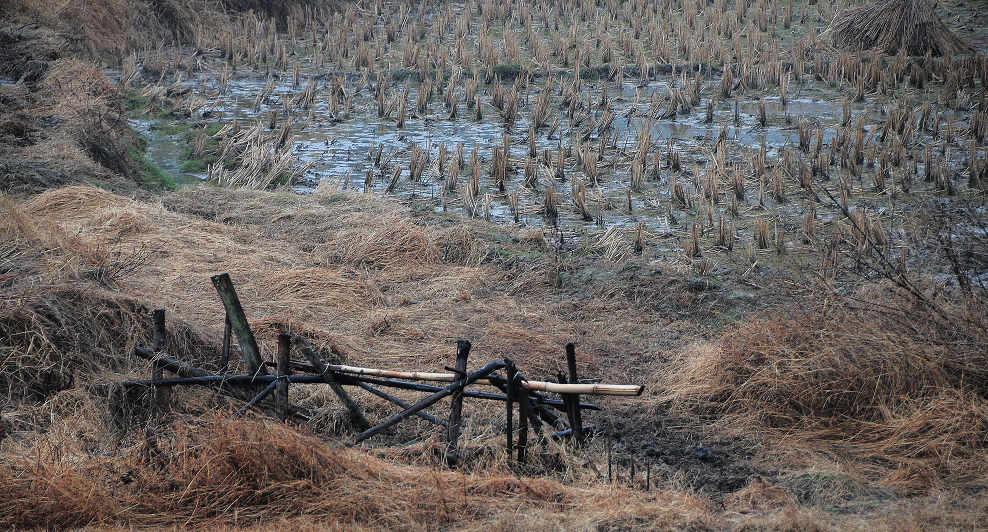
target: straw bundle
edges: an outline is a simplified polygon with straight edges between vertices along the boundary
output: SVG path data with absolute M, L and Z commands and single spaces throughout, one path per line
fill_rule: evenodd
M 828 31 L 832 34 L 835 46 L 861 50 L 878 49 L 890 54 L 895 54 L 904 47 L 909 55 L 922 56 L 929 52 L 936 56 L 964 53 L 973 51 L 970 45 L 952 33 L 935 12 L 934 6 L 925 0 L 893 0 L 895 1 L 878 2 L 844 10 L 837 14 Z

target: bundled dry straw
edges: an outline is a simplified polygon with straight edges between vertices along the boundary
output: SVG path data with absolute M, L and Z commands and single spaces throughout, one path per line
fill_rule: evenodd
M 846 9 L 837 14 L 828 31 L 832 33 L 835 47 L 864 50 L 877 49 L 894 56 L 902 47 L 911 56 L 922 56 L 930 53 L 935 56 L 959 54 L 973 51 L 970 45 L 952 33 L 935 12 L 935 7 L 926 0 L 892 0 Z

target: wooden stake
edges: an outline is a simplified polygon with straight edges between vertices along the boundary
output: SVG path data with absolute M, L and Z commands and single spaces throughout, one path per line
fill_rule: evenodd
M 447 429 L 447 439 L 446 456 L 447 464 L 451 467 L 455 466 L 458 461 L 457 445 L 461 432 L 462 404 L 463 400 L 463 388 L 461 387 L 453 392 L 451 410 Z M 455 383 L 460 384 L 465 383 L 468 356 L 471 346 L 470 342 L 466 340 L 458 340 L 455 367 L 460 377 Z
M 290 364 L 290 346 L 291 336 L 285 333 L 281 333 L 278 337 L 277 366 L 278 383 L 276 396 L 277 410 L 282 421 L 287 421 L 289 413 L 289 381 L 286 377 L 290 376 L 292 372 Z
M 227 313 L 225 317 L 224 331 L 222 347 L 222 353 L 219 368 L 219 373 L 225 373 L 228 371 L 230 359 L 230 354 L 232 331 L 231 322 Z
M 164 349 L 166 332 L 165 323 L 165 309 L 155 309 L 152 313 L 152 349 L 155 355 L 160 355 Z M 154 392 L 155 403 L 159 408 L 163 408 L 168 405 L 170 397 L 170 389 L 155 387 Z M 156 360 L 152 362 L 152 380 L 162 380 L 164 366 Z
M 212 276 L 211 280 L 222 300 L 233 331 L 236 335 L 240 346 L 248 366 L 248 373 L 266 375 L 267 373 L 262 361 L 257 343 L 228 273 Z
M 521 385 L 522 375 L 516 375 L 513 381 L 515 385 L 514 388 L 514 394 L 519 406 L 519 430 L 517 448 L 518 450 L 517 459 L 519 463 L 526 463 L 526 457 L 528 434 L 529 400 L 527 390 Z
M 573 431 L 573 436 L 578 445 L 582 445 L 585 438 L 583 431 L 581 412 L 579 405 L 579 394 L 570 394 L 565 396 L 566 400 L 567 413 L 571 427 Z M 567 359 L 568 373 L 568 382 L 571 384 L 579 384 L 578 375 L 575 357 L 575 344 L 569 343 L 565 346 Z
M 513 422 L 513 413 L 514 387 L 510 384 L 505 387 L 506 397 L 506 447 L 509 458 L 512 454 L 514 449 Z M 513 361 L 505 358 L 507 381 L 509 383 L 513 383 L 517 372 Z

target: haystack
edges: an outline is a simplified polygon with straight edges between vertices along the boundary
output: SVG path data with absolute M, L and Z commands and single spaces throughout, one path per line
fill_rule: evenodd
M 838 13 L 829 29 L 838 48 L 866 50 L 877 49 L 891 55 L 896 54 L 903 46 L 910 56 L 922 56 L 929 52 L 935 56 L 958 54 L 973 51 L 969 44 L 952 33 L 935 12 L 935 5 L 927 0 L 892 0 L 846 9 Z

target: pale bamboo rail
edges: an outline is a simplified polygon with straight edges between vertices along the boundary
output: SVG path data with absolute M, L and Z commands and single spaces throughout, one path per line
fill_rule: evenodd
M 645 386 L 637 385 L 609 384 L 565 384 L 542 381 L 534 381 L 528 380 L 521 383 L 522 387 L 529 390 L 565 394 L 579 394 L 625 396 L 639 396 L 643 391 Z M 453 382 L 457 380 L 457 376 L 453 373 L 426 372 L 393 370 L 342 365 L 327 365 L 328 370 L 335 372 L 359 375 L 378 376 L 411 380 L 442 382 Z M 475 384 L 491 384 L 490 379 L 478 379 Z

